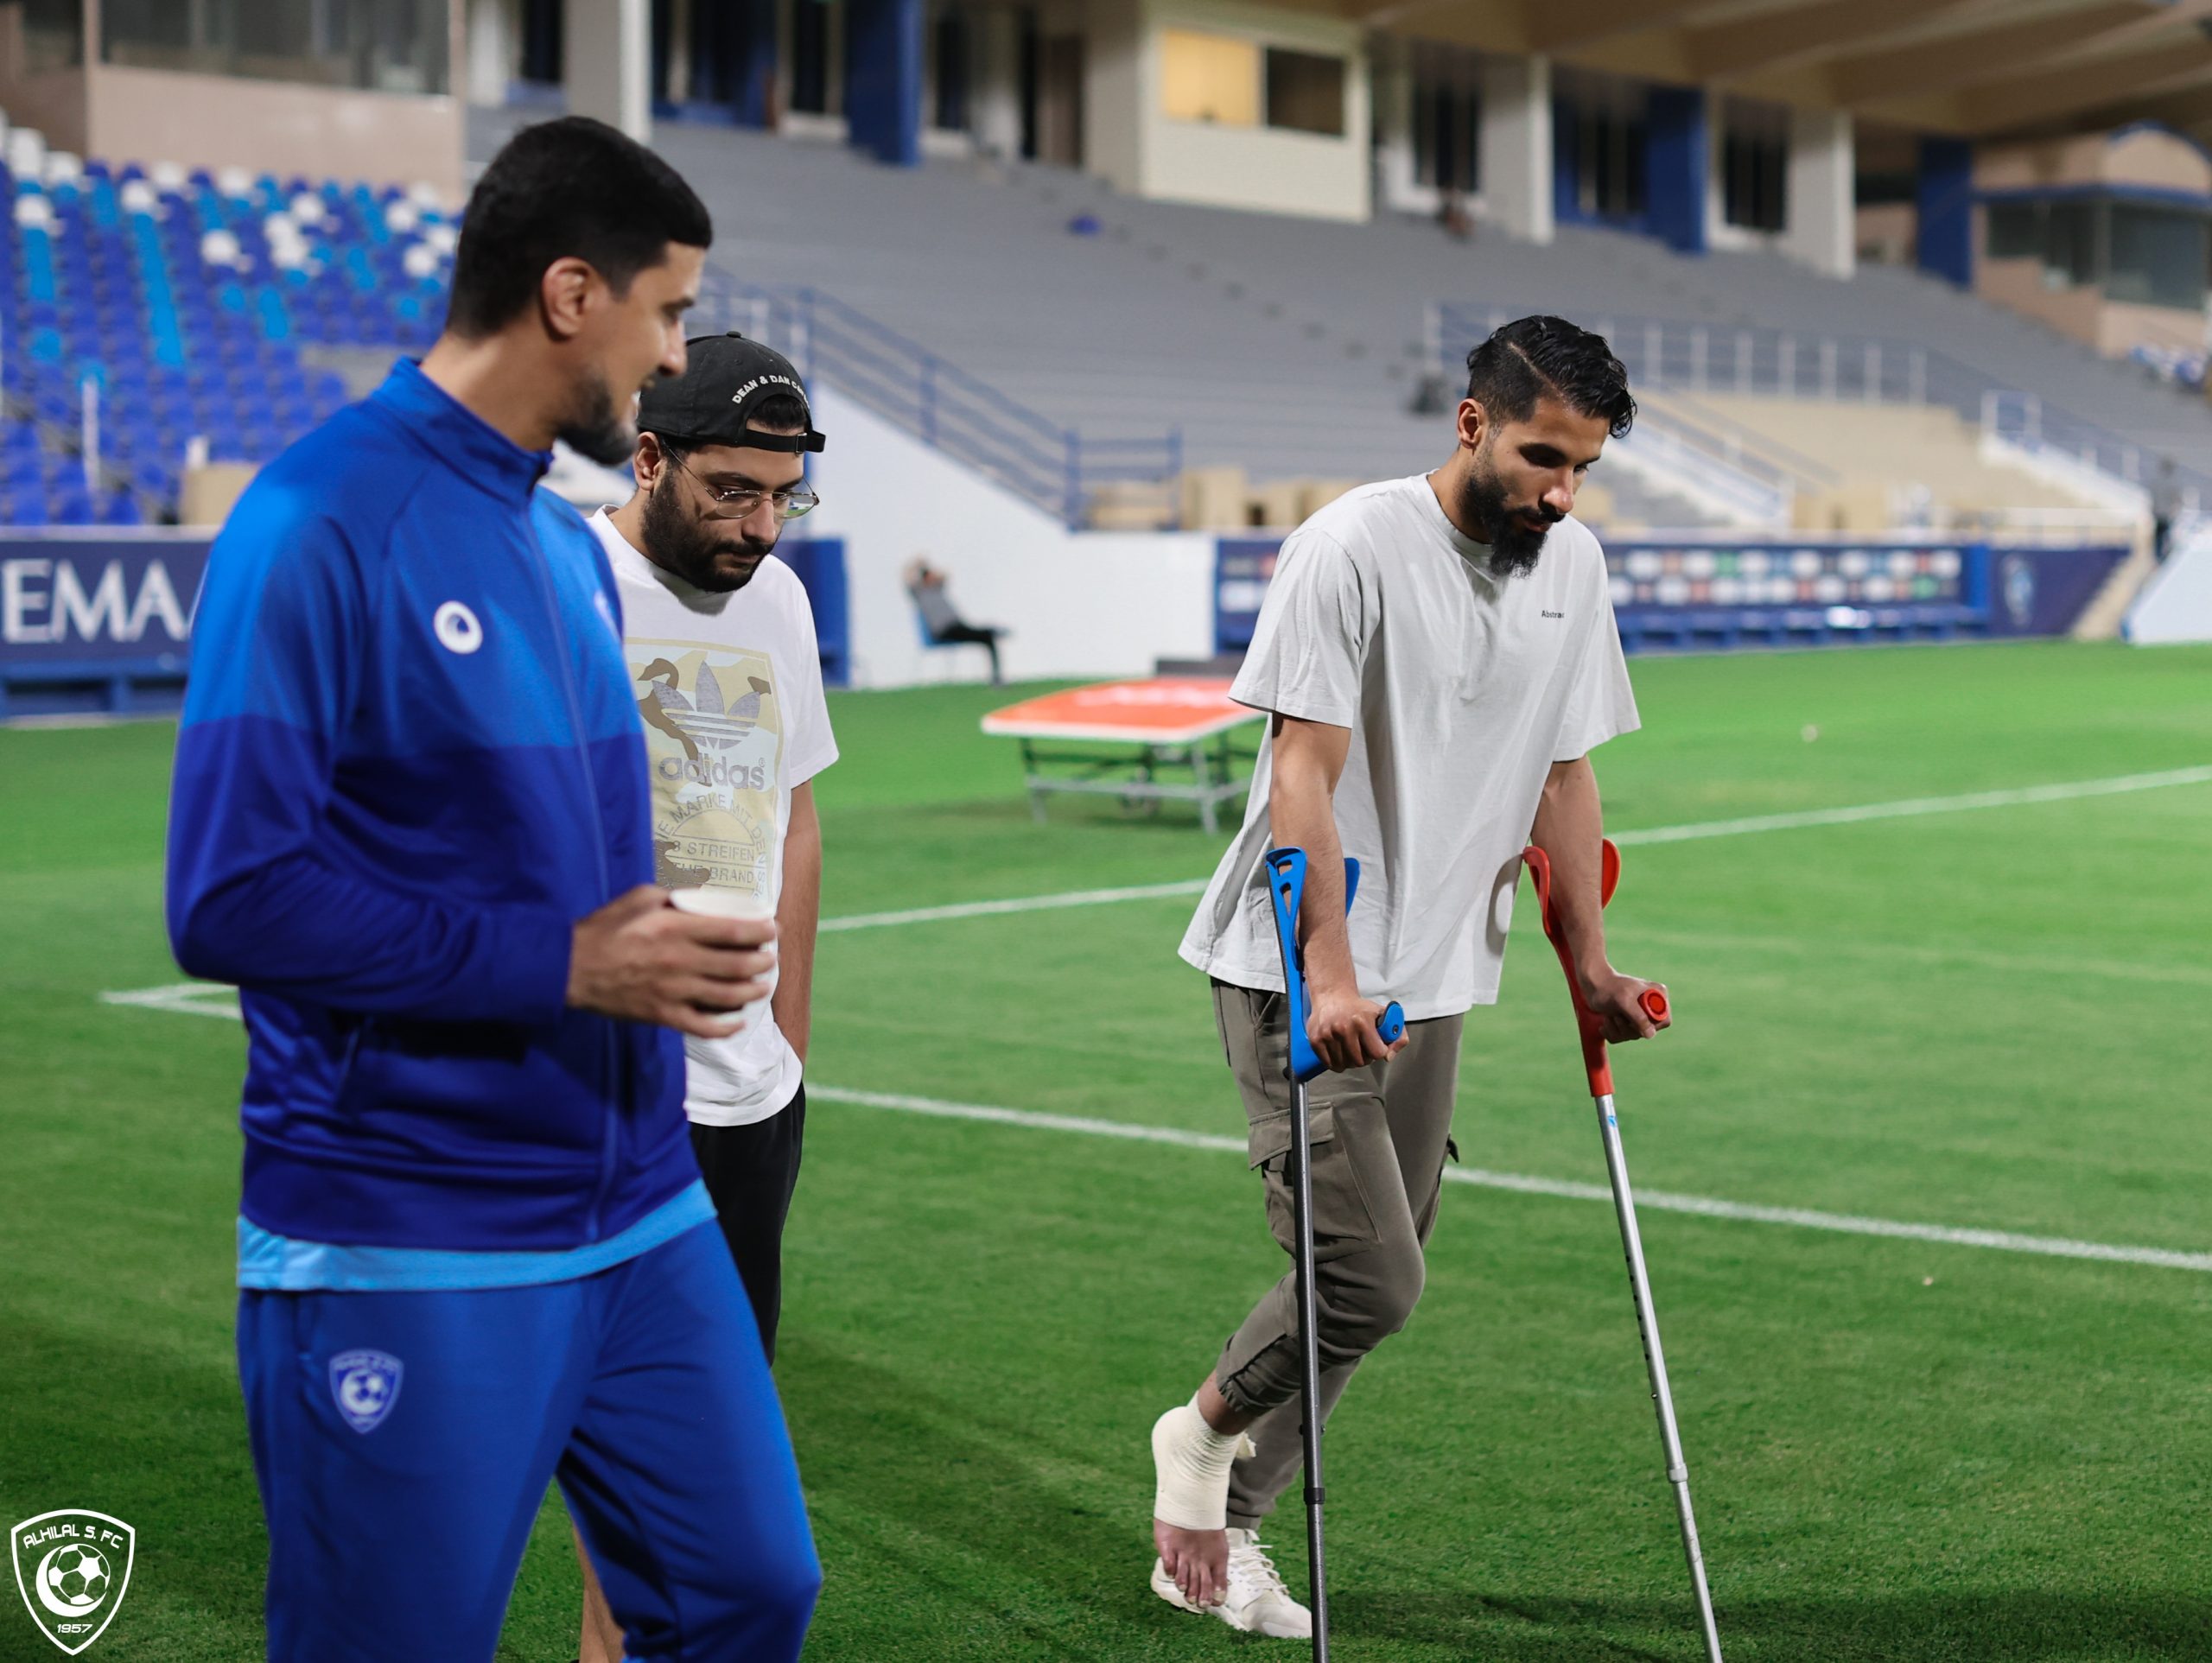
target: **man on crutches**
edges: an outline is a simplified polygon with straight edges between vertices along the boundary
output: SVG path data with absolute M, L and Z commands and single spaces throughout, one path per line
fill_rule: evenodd
M 1287 1254 L 1298 1251 L 1289 1023 L 1265 857 L 1279 846 L 1306 855 L 1297 930 L 1311 1006 L 1306 1034 L 1325 1071 L 1307 1086 L 1315 1323 L 1301 1333 L 1294 1269 L 1252 1308 L 1192 1398 L 1155 1424 L 1154 1592 L 1182 1609 L 1210 1611 L 1238 1629 L 1293 1639 L 1313 1634 L 1313 1614 L 1285 1588 L 1257 1533 L 1301 1466 L 1301 1351 L 1314 1346 L 1323 1423 L 1364 1354 L 1406 1323 L 1419 1298 L 1446 1155 L 1465 1012 L 1496 999 L 1506 928 L 1525 842 L 1550 855 L 1554 900 L 1585 1002 L 1615 1042 L 1649 1037 L 1660 1026 L 1639 1002 L 1652 984 L 1615 972 L 1605 957 L 1599 896 L 1601 811 L 1587 752 L 1638 725 L 1597 540 L 1568 516 L 1586 471 L 1635 416 L 1624 369 L 1602 339 L 1554 317 L 1507 324 L 1471 353 L 1452 457 L 1433 473 L 1362 487 L 1324 509 L 1286 541 L 1233 696 L 1271 715 L 1242 829 L 1224 856 L 1180 948 L 1211 978 L 1220 1034 L 1248 1115 L 1249 1159 L 1262 1173 L 1270 1226 Z M 1376 1029 L 1390 1000 L 1403 1006 L 1404 1035 L 1393 1044 Z M 1346 918 L 1345 857 L 1363 864 L 1357 907 Z

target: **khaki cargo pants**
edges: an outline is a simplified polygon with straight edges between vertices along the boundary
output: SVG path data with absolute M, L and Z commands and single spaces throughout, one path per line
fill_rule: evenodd
M 1324 1422 L 1363 1355 L 1407 1323 L 1423 1290 L 1425 1244 L 1435 1222 L 1454 1098 L 1464 1016 L 1456 1015 L 1408 1024 L 1408 1044 L 1395 1057 L 1354 1071 L 1319 1075 L 1308 1085 L 1317 1259 L 1316 1289 Z M 1302 1466 L 1295 1266 L 1262 1297 L 1227 1344 L 1215 1371 L 1218 1388 L 1232 1406 L 1259 1417 L 1250 1431 L 1258 1454 L 1234 1463 L 1229 1499 L 1228 1524 L 1251 1529 L 1269 1513 Z M 1294 1215 L 1287 1171 L 1292 1136 L 1286 996 L 1215 981 L 1212 993 L 1224 1050 L 1248 1114 L 1250 1162 L 1262 1173 L 1268 1224 L 1286 1254 L 1294 1254 Z

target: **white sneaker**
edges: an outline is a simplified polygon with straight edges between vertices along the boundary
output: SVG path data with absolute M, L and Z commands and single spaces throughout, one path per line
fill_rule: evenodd
M 1166 1571 L 1163 1562 L 1156 1558 L 1151 1578 L 1151 1587 L 1158 1596 L 1179 1609 L 1211 1614 L 1237 1630 L 1277 1638 L 1306 1639 L 1312 1637 L 1311 1611 L 1291 1596 L 1255 1531 L 1232 1527 L 1226 1532 L 1229 1549 L 1227 1586 L 1222 1603 L 1207 1608 L 1190 1602 Z

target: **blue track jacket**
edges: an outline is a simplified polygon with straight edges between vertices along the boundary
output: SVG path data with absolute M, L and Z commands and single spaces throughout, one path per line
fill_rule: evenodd
M 682 1107 L 684 1058 L 675 1033 L 565 1008 L 573 922 L 652 874 L 645 752 L 620 645 L 618 592 L 601 548 L 573 509 L 536 486 L 550 458 L 517 447 L 404 362 L 379 390 L 289 448 L 255 479 L 214 545 L 199 605 L 171 802 L 166 912 L 175 954 L 190 974 L 238 983 L 250 1044 L 244 1093 L 244 1217 L 264 1230 L 303 1241 L 467 1250 L 569 1251 L 613 1237 L 697 1182 Z

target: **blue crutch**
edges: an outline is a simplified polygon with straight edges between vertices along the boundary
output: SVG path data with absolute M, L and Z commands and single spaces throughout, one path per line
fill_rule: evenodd
M 1310 1007 L 1296 925 L 1306 875 L 1306 854 L 1298 847 L 1270 849 L 1264 860 L 1286 981 L 1291 1084 L 1293 1094 L 1292 1137 L 1295 1274 L 1301 1351 L 1302 1426 L 1314 1663 L 1328 1663 L 1328 1625 L 1325 1570 L 1320 1399 L 1307 1082 L 1326 1070 L 1306 1032 Z M 1376 1021 L 1377 1032 L 1386 1044 L 1395 1044 L 1405 1031 L 1402 1009 L 1394 1000 Z M 1356 860 L 1344 860 L 1345 904 L 1348 913 L 1357 892 L 1360 866 Z

